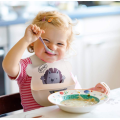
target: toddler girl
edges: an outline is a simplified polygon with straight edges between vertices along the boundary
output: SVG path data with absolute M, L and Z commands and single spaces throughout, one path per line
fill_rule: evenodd
M 19 87 L 21 98 L 21 103 L 23 107 L 24 111 L 27 111 L 39 108 L 43 106 L 37 102 L 34 96 L 31 91 L 31 81 L 32 77 L 29 76 L 26 71 L 28 65 L 32 64 L 36 65 L 36 61 L 35 63 L 32 59 L 34 57 L 29 57 L 25 59 L 21 59 L 21 58 L 23 54 L 26 49 L 27 48 L 29 52 L 33 52 L 36 54 L 32 55 L 38 60 L 41 60 L 41 62 L 53 64 L 52 63 L 58 62 L 64 58 L 66 54 L 67 50 L 69 50 L 71 42 L 73 41 L 73 37 L 72 24 L 71 20 L 68 16 L 56 11 L 51 11 L 49 12 L 39 12 L 31 24 L 27 27 L 24 35 L 13 47 L 8 53 L 4 59 L 2 64 L 4 70 L 8 75 L 10 79 L 18 81 L 17 82 Z M 100 91 L 104 93 L 109 94 L 109 87 L 104 83 L 99 83 L 94 87 L 89 89 Z M 47 53 L 42 42 L 40 41 L 39 37 L 42 37 L 45 43 L 48 48 L 55 52 L 55 54 L 51 54 Z M 71 77 L 70 79 L 74 80 L 76 84 L 74 89 L 80 89 L 80 87 L 78 81 L 75 81 L 71 74 L 67 73 Z M 65 81 L 65 77 L 62 77 L 62 81 L 60 84 L 64 83 Z M 41 77 L 41 82 L 43 79 L 45 85 L 46 82 L 47 83 L 44 79 L 42 75 Z M 62 66 L 62 63 L 58 65 Z M 55 79 L 50 79 L 53 80 Z

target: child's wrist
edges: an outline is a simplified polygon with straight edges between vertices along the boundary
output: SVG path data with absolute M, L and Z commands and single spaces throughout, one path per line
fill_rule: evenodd
M 31 44 L 29 40 L 26 39 L 29 39 L 24 36 L 23 38 L 22 38 L 25 43 L 29 45 L 30 44 Z
M 30 45 L 30 42 L 28 41 L 27 40 L 25 36 L 21 39 L 27 46 Z

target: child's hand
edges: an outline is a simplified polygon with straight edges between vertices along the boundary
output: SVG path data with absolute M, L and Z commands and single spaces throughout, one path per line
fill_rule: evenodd
M 100 83 L 99 83 L 95 86 L 94 90 L 104 93 L 108 95 L 109 95 L 110 91 L 110 89 L 106 83 L 102 82 Z
M 30 44 L 34 42 L 40 37 L 42 33 L 45 33 L 45 31 L 41 29 L 39 29 L 41 28 L 35 25 L 31 24 L 32 25 L 29 25 L 26 29 L 24 37 L 26 41 Z

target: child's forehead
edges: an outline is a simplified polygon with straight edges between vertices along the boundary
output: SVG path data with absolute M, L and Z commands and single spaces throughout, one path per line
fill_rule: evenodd
M 47 27 L 43 28 L 41 28 L 45 30 L 45 33 L 42 34 L 42 37 L 54 38 L 58 39 L 56 38 L 66 40 L 68 39 L 68 35 L 69 31 L 68 33 L 69 30 L 65 30 L 60 28 L 53 25 L 48 25 Z

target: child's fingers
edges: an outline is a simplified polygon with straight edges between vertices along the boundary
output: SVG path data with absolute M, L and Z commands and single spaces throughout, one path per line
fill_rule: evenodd
M 103 93 L 107 90 L 106 89 L 103 85 L 99 83 L 96 87 L 101 89 L 101 93 L 102 91 Z
M 45 33 L 45 31 L 39 28 L 36 28 L 36 34 L 42 35 L 40 34 Z
M 37 37 L 40 37 L 42 33 L 42 31 L 40 31 L 39 33 L 38 31 Z
M 35 34 L 36 34 L 35 28 L 34 25 L 31 27 L 32 32 Z
M 41 31 L 39 27 L 36 27 L 36 31 L 37 33 Z
M 45 33 L 44 29 L 43 31 L 42 29 L 42 33 Z
M 37 27 L 38 26 L 34 25 L 34 30 L 37 31 Z
M 38 36 L 37 37 L 41 36 L 42 33 L 46 33 L 45 32 L 43 29 L 39 29 L 41 28 L 36 25 L 31 24 L 31 29 L 34 34 Z
M 38 25 L 33 25 L 32 29 L 35 34 L 36 32 L 36 34 L 41 31 L 40 27 L 36 26 Z
M 37 26 L 35 24 L 33 27 L 33 32 L 37 34 Z
M 108 85 L 104 82 L 101 82 L 101 83 L 104 87 L 108 95 L 110 93 L 110 89 Z
M 43 32 L 43 30 L 39 29 L 37 29 L 36 31 L 36 35 L 37 33 L 40 37 Z
M 95 87 L 97 91 L 98 88 L 101 92 L 108 94 L 110 93 L 110 89 L 104 82 L 100 82 L 102 83 L 98 83 Z
M 36 28 L 39 30 L 37 31 L 40 31 L 40 27 Z
M 31 29 L 34 30 L 34 26 L 35 25 L 31 24 Z
M 31 24 L 31 28 L 33 32 L 36 32 L 36 25 Z

